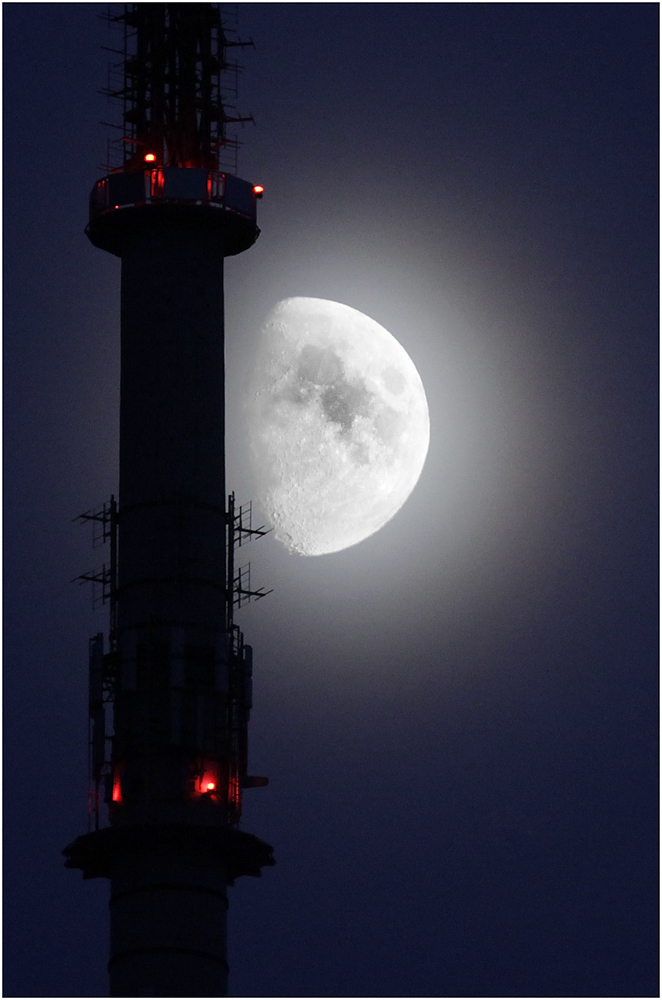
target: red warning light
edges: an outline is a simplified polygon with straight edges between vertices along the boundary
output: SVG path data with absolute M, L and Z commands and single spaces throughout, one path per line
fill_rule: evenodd
M 218 761 L 207 760 L 200 768 L 195 775 L 194 786 L 194 796 L 203 796 L 214 801 L 218 800 L 219 790 L 221 786 L 221 774 Z
M 156 155 L 153 153 L 146 153 L 144 156 L 144 161 L 147 162 L 155 162 L 156 160 Z
M 120 775 L 116 769 L 113 781 L 112 798 L 112 802 L 122 802 L 122 797 Z
M 264 192 L 264 187 L 260 185 L 254 185 L 253 187 L 253 191 L 257 198 L 261 198 Z

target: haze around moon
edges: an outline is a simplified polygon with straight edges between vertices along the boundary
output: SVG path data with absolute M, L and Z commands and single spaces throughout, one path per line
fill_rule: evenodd
M 415 365 L 399 342 L 377 322 L 348 305 L 322 299 L 299 297 L 279 301 L 264 323 L 246 383 L 245 410 L 251 467 L 256 497 L 277 537 L 292 553 L 311 556 L 335 552 L 353 545 L 375 533 L 395 515 L 416 485 L 424 464 L 429 444 L 429 416 L 425 392 Z

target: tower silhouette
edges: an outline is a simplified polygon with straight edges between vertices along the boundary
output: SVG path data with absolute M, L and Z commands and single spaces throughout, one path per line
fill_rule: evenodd
M 247 775 L 247 727 L 251 703 L 252 654 L 232 616 L 237 602 L 263 593 L 243 586 L 234 570 L 234 546 L 264 531 L 252 528 L 246 508 L 235 509 L 233 496 L 225 496 L 223 259 L 249 249 L 257 239 L 256 204 L 262 189 L 221 168 L 233 146 L 226 129 L 232 118 L 224 104 L 223 83 L 231 42 L 216 4 L 140 4 L 127 5 L 115 19 L 123 32 L 123 82 L 111 94 L 122 103 L 122 162 L 93 186 L 87 235 L 94 245 L 121 258 L 120 498 L 83 515 L 110 544 L 110 559 L 100 572 L 87 575 L 111 606 L 108 639 L 99 634 L 90 641 L 91 829 L 65 848 L 66 866 L 82 870 L 84 877 L 111 880 L 110 996 L 218 997 L 227 994 L 226 922 L 227 888 L 240 875 L 256 875 L 273 862 L 271 847 L 239 828 L 242 789 L 267 781 Z

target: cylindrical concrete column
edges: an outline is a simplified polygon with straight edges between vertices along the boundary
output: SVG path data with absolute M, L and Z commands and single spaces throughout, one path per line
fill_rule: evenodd
M 143 850 L 120 856 L 114 861 L 110 903 L 110 995 L 114 997 L 221 997 L 227 994 L 226 931 L 226 874 L 220 859 L 175 855 L 171 852 Z
M 94 244 L 122 257 L 120 432 L 120 473 L 117 576 L 110 651 L 102 671 L 113 705 L 113 734 L 108 786 L 110 826 L 80 837 L 65 849 L 68 866 L 111 881 L 111 997 L 219 997 L 227 995 L 226 917 L 228 884 L 273 863 L 271 847 L 237 829 L 240 806 L 240 779 L 245 770 L 246 661 L 242 638 L 231 621 L 224 450 L 224 358 L 223 259 L 251 247 L 258 234 L 253 187 L 239 178 L 186 168 L 158 169 L 163 175 L 154 193 L 149 170 L 112 173 L 94 187 L 88 233 Z
M 216 827 L 228 823 L 223 770 L 229 755 L 226 619 L 226 541 L 224 437 L 223 246 L 217 236 L 184 219 L 163 226 L 158 219 L 137 226 L 126 236 L 122 253 L 119 570 L 117 611 L 118 681 L 115 699 L 114 765 L 119 775 L 120 800 L 113 806 L 112 824 L 125 828 L 137 822 L 169 822 Z M 213 997 L 226 995 L 226 874 L 221 860 L 198 855 L 193 847 L 161 845 L 156 853 L 143 850 L 122 853 L 114 860 L 111 887 L 111 996 Z M 194 773 L 206 756 L 214 763 L 215 798 L 196 795 Z
M 192 225 L 157 226 L 146 224 L 126 239 L 122 257 L 120 443 L 120 536 L 118 628 L 122 630 L 160 620 L 167 623 L 224 627 L 225 545 L 223 247 L 217 236 Z

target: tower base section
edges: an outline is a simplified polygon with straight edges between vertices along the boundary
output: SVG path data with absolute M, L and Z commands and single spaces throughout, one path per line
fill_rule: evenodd
M 226 875 L 222 857 L 205 854 L 188 856 L 168 850 L 165 844 L 155 851 L 144 848 L 121 854 L 114 862 L 110 902 L 110 960 L 108 964 L 111 997 L 211 997 L 227 995 L 226 925 L 227 913 Z
M 240 875 L 260 876 L 262 867 L 274 864 L 271 847 L 254 836 L 228 827 L 197 826 L 181 824 L 145 824 L 140 826 L 112 827 L 81 836 L 64 850 L 66 867 L 81 869 L 84 878 L 107 877 L 111 882 L 110 997 L 222 997 L 227 995 L 227 955 L 226 940 L 227 888 Z
M 215 963 L 195 950 L 167 948 L 141 952 L 137 951 L 109 963 L 110 985 L 110 997 L 227 997 L 227 962 Z

